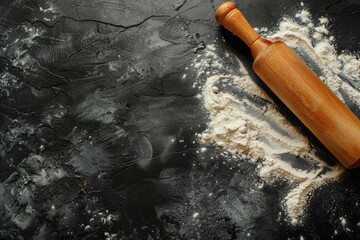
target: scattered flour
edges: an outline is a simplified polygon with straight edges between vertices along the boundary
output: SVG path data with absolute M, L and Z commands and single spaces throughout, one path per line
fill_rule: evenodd
M 217 51 L 215 45 L 208 45 L 204 54 L 196 57 L 193 64 L 197 72 L 198 81 L 194 86 L 202 90 L 202 97 L 205 107 L 209 113 L 209 119 L 208 128 L 202 133 L 202 141 L 206 144 L 214 143 L 225 151 L 227 155 L 237 156 L 238 159 L 251 159 L 258 166 L 259 174 L 265 181 L 271 179 L 284 179 L 288 181 L 291 187 L 282 202 L 284 210 L 287 214 L 288 220 L 294 225 L 301 224 L 310 196 L 314 190 L 329 182 L 337 180 L 343 173 L 342 165 L 329 166 L 323 160 L 316 156 L 307 138 L 288 122 L 282 114 L 278 112 L 272 99 L 260 88 L 255 83 L 240 61 L 230 53 Z M 316 62 L 322 73 L 321 77 L 330 88 L 343 100 L 342 92 L 345 92 L 355 104 L 360 105 L 360 93 L 352 86 L 337 75 L 343 73 L 354 78 L 360 78 L 360 62 L 357 56 L 343 53 L 337 56 L 332 37 L 327 29 L 328 18 L 323 17 L 319 19 L 319 26 L 315 26 L 308 11 L 304 10 L 297 14 L 295 19 L 283 18 L 279 25 L 279 29 L 271 34 L 266 30 L 262 30 L 264 36 L 271 40 L 282 40 L 298 52 Z M 235 63 L 238 72 L 224 66 L 225 61 L 227 66 Z M 293 162 L 303 163 L 302 168 Z M 295 20 L 300 18 L 300 23 Z
M 40 6 L 39 10 L 46 13 L 48 12 L 52 13 L 56 13 L 56 12 L 53 6 L 48 7 L 50 8 L 44 9 L 41 7 Z
M 296 14 L 296 18 L 300 18 L 303 23 L 308 23 L 312 20 L 309 18 L 311 17 L 309 12 L 305 10 L 300 11 L 302 12 Z
M 106 240 L 114 240 L 119 239 L 118 236 L 119 235 L 115 233 L 113 234 L 114 233 L 104 232 L 104 236 Z
M 195 219 L 199 217 L 199 213 L 197 212 L 195 212 L 192 216 L 193 219 Z
M 341 224 L 344 228 L 346 227 L 347 223 L 346 219 L 344 217 L 340 217 L 339 219 Z
M 20 68 L 25 71 L 30 70 L 34 70 L 37 66 L 37 62 L 31 55 L 28 51 L 30 48 L 37 44 L 37 39 L 42 36 L 45 32 L 45 30 L 39 27 L 35 27 L 28 25 L 23 25 L 16 27 L 13 31 L 6 34 L 6 43 L 4 48 L 0 48 L 0 53 L 5 56 L 11 61 L 13 66 Z M 14 35 L 25 35 L 19 41 L 19 38 L 12 40 L 14 37 Z

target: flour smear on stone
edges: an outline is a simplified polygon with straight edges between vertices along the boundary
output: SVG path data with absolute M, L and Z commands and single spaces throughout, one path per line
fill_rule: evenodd
M 282 199 L 282 207 L 287 216 L 287 220 L 294 225 L 301 225 L 309 201 L 314 190 L 332 181 L 337 181 L 344 171 L 340 164 L 330 166 L 316 155 L 307 138 L 296 127 L 292 126 L 277 109 L 272 99 L 258 86 L 240 61 L 230 53 L 217 50 L 216 44 L 208 45 L 203 54 L 197 56 L 193 64 L 197 72 L 197 81 L 193 86 L 202 89 L 202 98 L 204 106 L 209 113 L 209 121 L 207 129 L 202 133 L 201 137 L 204 144 L 215 144 L 237 159 L 251 159 L 257 165 L 259 174 L 264 182 L 271 183 L 273 179 L 280 179 L 289 181 L 290 189 Z M 309 12 L 303 8 L 293 19 L 288 17 L 282 19 L 279 24 L 279 28 L 272 32 L 266 29 L 261 31 L 263 36 L 271 40 L 282 40 L 299 53 L 303 57 L 316 63 L 320 77 L 337 95 L 340 99 L 344 99 L 343 94 L 355 104 L 360 106 L 360 93 L 347 82 L 341 79 L 337 74 L 342 73 L 355 79 L 360 79 L 360 62 L 358 56 L 344 53 L 336 54 L 333 37 L 329 35 L 327 18 L 323 17 L 313 21 Z M 296 165 L 296 161 L 303 162 L 302 168 Z M 259 187 L 264 186 L 260 182 Z

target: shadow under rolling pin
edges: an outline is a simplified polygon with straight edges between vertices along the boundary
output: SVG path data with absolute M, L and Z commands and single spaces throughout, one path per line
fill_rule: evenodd
M 220 24 L 243 40 L 251 50 L 254 59 L 253 70 L 278 97 L 344 166 L 349 169 L 352 169 L 360 166 L 360 121 L 355 115 L 316 75 L 286 44 L 281 41 L 272 42 L 263 38 L 254 30 L 234 3 L 230 2 L 225 2 L 219 6 L 215 13 L 216 19 Z

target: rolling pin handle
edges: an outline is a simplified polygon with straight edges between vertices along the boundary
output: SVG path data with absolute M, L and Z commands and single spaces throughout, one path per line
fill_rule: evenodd
M 236 35 L 245 42 L 249 48 L 256 40 L 260 38 L 259 34 L 258 34 L 248 22 L 239 9 L 237 9 L 236 4 L 232 2 L 223 2 L 217 9 L 215 13 L 215 17 L 218 23 L 224 26 L 228 30 Z

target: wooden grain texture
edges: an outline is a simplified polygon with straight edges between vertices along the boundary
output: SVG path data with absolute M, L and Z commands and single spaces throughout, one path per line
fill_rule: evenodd
M 250 47 L 255 60 L 254 61 L 253 68 L 256 73 L 279 98 L 304 124 L 345 167 L 349 169 L 355 168 L 360 166 L 360 121 L 351 111 L 316 75 L 286 44 L 280 41 L 273 43 L 260 37 L 256 37 L 253 29 L 233 3 L 226 3 L 220 6 L 216 12 L 217 19 L 220 19 L 219 23 L 223 24 L 225 28 L 231 31 L 238 36 Z M 245 35 L 249 32 L 250 36 Z

